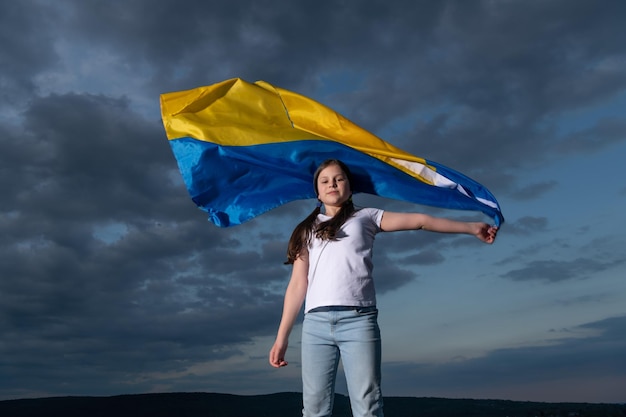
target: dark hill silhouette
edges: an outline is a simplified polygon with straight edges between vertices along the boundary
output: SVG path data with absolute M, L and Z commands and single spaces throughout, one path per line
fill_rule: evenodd
M 0 401 L 0 416 L 7 417 L 188 417 L 301 417 L 301 393 L 282 393 L 266 395 L 246 396 L 210 393 L 164 393 L 153 394 L 126 395 L 106 397 L 59 397 Z M 575 417 L 626 417 L 626 404 L 558 403 L 520 402 L 511 401 L 399 397 L 389 397 L 385 400 L 385 414 L 390 417 L 530 417 L 534 416 Z M 351 417 L 348 397 L 336 395 L 333 417 Z

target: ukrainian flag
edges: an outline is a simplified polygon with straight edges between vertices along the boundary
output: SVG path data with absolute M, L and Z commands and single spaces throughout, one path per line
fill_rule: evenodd
M 236 77 L 210 86 L 161 95 L 162 118 L 167 136 L 187 188 L 193 201 L 208 214 L 211 221 L 221 227 L 238 225 L 281 205 L 295 200 L 316 198 L 312 181 L 317 166 L 326 159 L 340 159 L 348 165 L 354 177 L 353 191 L 442 208 L 479 211 L 493 218 L 498 227 L 503 221 L 501 210 L 494 196 L 483 186 L 462 174 L 439 164 L 404 152 L 363 129 L 329 108 L 309 98 L 261 81 L 250 83 Z

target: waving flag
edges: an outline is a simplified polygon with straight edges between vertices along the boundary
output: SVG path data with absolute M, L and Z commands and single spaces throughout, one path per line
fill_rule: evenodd
M 340 159 L 348 165 L 354 177 L 353 191 L 421 204 L 453 209 L 480 211 L 493 218 L 497 226 L 504 220 L 495 197 L 483 186 L 462 174 L 434 162 L 404 152 L 363 129 L 329 108 L 309 98 L 271 85 L 262 81 L 252 83 L 236 78 L 205 87 L 161 95 L 161 110 L 165 130 L 185 183 L 193 201 L 208 214 L 211 221 L 222 228 L 240 224 L 281 205 L 294 200 L 316 198 L 313 186 L 313 174 L 320 163 L 329 158 Z

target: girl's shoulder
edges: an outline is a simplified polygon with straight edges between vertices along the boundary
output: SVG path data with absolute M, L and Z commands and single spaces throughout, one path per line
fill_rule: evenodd
M 372 207 L 355 207 L 355 214 L 364 215 L 370 215 L 382 212 L 385 210 L 381 209 Z
M 378 226 L 380 226 L 384 210 L 378 208 L 368 207 L 364 207 L 360 208 L 355 208 L 354 216 L 356 217 L 369 219 Z

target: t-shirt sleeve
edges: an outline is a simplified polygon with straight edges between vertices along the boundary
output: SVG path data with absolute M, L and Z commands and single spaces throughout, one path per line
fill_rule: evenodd
M 376 228 L 376 233 L 378 233 L 382 231 L 381 226 L 382 219 L 384 212 L 384 210 L 376 208 L 366 208 L 369 217 L 375 226 Z

